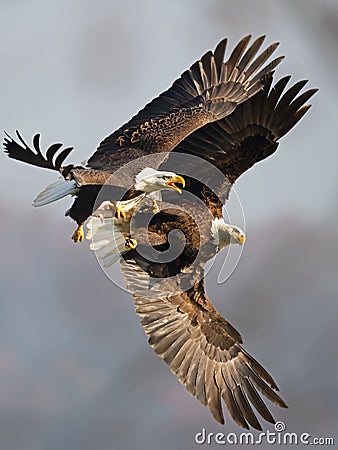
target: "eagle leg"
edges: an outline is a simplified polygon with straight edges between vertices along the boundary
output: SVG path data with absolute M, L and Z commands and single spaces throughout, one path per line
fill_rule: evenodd
M 84 238 L 84 235 L 83 224 L 80 224 L 77 228 L 73 234 L 71 238 L 74 242 L 75 243 L 79 242 L 83 242 Z
M 160 210 L 160 209 L 157 203 L 156 199 L 152 199 L 153 207 L 153 213 L 156 214 L 161 211 Z
M 125 245 L 126 249 L 131 250 L 135 249 L 137 245 L 137 240 L 130 237 L 126 237 L 125 240 Z

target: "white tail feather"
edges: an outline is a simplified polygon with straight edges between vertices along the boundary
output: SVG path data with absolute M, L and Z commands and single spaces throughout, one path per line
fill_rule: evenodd
M 104 267 L 108 267 L 120 259 L 121 255 L 127 252 L 125 245 L 125 238 L 114 223 L 115 218 L 104 219 L 96 217 L 92 217 L 87 224 L 88 230 L 86 238 L 91 241 L 89 248 L 94 251 L 98 259 L 102 261 Z
M 46 187 L 42 192 L 37 195 L 33 202 L 33 206 L 38 207 L 54 202 L 68 195 L 73 195 L 77 193 L 78 189 L 75 180 L 67 181 L 63 179 L 60 179 Z

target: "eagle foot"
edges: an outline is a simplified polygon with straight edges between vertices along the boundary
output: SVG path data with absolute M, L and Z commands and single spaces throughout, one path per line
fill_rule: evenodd
M 120 218 L 124 219 L 126 218 L 126 214 L 122 208 L 118 205 L 116 207 L 115 217 L 118 219 L 122 219 Z
M 74 242 L 75 243 L 79 242 L 83 242 L 84 238 L 84 234 L 83 225 L 81 225 L 83 224 L 79 225 L 73 234 L 71 238 Z
M 125 240 L 125 245 L 126 249 L 131 250 L 135 249 L 137 245 L 137 240 L 129 237 L 126 237 Z

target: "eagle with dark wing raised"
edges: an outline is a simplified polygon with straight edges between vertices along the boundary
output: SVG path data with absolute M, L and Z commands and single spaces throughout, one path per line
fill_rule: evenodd
M 250 36 L 242 39 L 224 63 L 226 40 L 221 41 L 214 52 L 208 52 L 176 81 L 172 87 L 151 102 L 125 125 L 104 140 L 89 161 L 87 168 L 61 164 L 71 149 L 65 149 L 54 159 L 61 145 L 53 145 L 42 157 L 38 136 L 34 138 L 35 153 L 27 147 L 19 134 L 21 145 L 9 137 L 5 138 L 5 148 L 10 157 L 43 167 L 59 170 L 64 179 L 49 187 L 37 197 L 36 204 L 45 204 L 69 194 L 77 196 L 69 214 L 79 225 L 78 231 L 82 238 L 82 224 L 90 216 L 87 238 L 92 241 L 90 245 L 105 267 L 119 260 L 126 284 L 135 301 L 135 307 L 150 344 L 192 395 L 209 408 L 214 418 L 224 424 L 222 398 L 234 422 L 245 428 L 262 429 L 258 416 L 273 424 L 274 419 L 262 396 L 282 407 L 288 406 L 277 393 L 278 387 L 271 376 L 243 347 L 241 334 L 219 314 L 206 294 L 204 286 L 205 264 L 226 246 L 245 243 L 245 235 L 241 229 L 224 221 L 222 210 L 232 186 L 239 176 L 255 164 L 273 154 L 277 149 L 279 139 L 289 132 L 310 108 L 306 103 L 317 89 L 301 92 L 307 81 L 301 81 L 286 89 L 291 77 L 284 77 L 274 84 L 274 69 L 282 58 L 267 62 L 278 44 L 273 44 L 259 54 L 264 38 L 260 37 L 249 45 Z M 147 197 L 163 190 L 163 198 L 158 195 L 155 211 L 147 206 Z M 186 187 L 182 196 L 175 195 L 180 191 L 175 182 Z
M 7 136 L 4 145 L 9 157 L 34 165 L 59 171 L 64 178 L 46 188 L 34 201 L 34 206 L 41 206 L 59 199 L 67 195 L 76 196 L 75 201 L 67 213 L 79 226 L 72 237 L 75 242 L 83 240 L 83 223 L 92 213 L 97 195 L 104 183 L 113 186 L 109 193 L 109 201 L 128 200 L 142 194 L 142 189 L 135 182 L 136 178 L 146 166 L 156 170 L 160 165 L 184 138 L 197 129 L 231 114 L 237 106 L 257 93 L 263 86 L 261 81 L 265 74 L 270 73 L 281 61 L 283 57 L 277 58 L 265 65 L 277 47 L 277 42 L 258 54 L 265 37 L 259 37 L 248 49 L 249 35 L 240 41 L 225 63 L 224 58 L 227 40 L 221 41 L 214 52 L 208 52 L 177 79 L 169 89 L 153 100 L 125 125 L 103 140 L 96 151 L 88 161 L 86 167 L 70 165 L 62 165 L 72 148 L 65 149 L 57 156 L 62 144 L 55 144 L 48 148 L 45 159 L 40 151 L 40 136 L 36 135 L 33 140 L 35 152 L 30 149 L 17 132 L 20 143 Z M 152 185 L 154 190 L 175 188 L 175 182 L 182 183 L 182 179 L 173 174 L 158 174 Z M 117 215 L 123 215 L 123 206 L 117 204 Z M 151 154 L 151 158 L 141 158 Z M 128 165 L 127 171 L 123 168 Z

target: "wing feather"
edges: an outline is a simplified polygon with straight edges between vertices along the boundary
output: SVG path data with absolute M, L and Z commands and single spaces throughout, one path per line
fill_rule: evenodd
M 300 93 L 308 81 L 303 80 L 296 83 L 284 92 L 290 79 L 289 75 L 282 78 L 272 87 L 273 75 L 270 74 L 264 77 L 264 89 L 248 100 L 238 106 L 233 113 L 215 122 L 210 123 L 195 131 L 184 139 L 173 151 L 177 152 L 195 155 L 213 164 L 222 171 L 231 184 L 242 174 L 256 163 L 264 159 L 274 153 L 278 146 L 278 140 L 291 130 L 310 108 L 306 103 L 315 93 L 318 89 L 310 89 Z M 247 58 L 248 62 L 261 43 L 261 38 L 258 43 L 253 44 L 254 49 L 249 48 L 251 54 L 242 56 Z M 190 181 L 188 189 L 196 195 L 198 191 L 196 183 Z M 170 167 L 171 161 L 170 156 L 168 162 L 159 168 L 165 171 L 167 163 Z M 262 59 L 264 59 L 268 53 Z
M 230 79 L 232 75 L 236 69 L 239 73 L 239 69 L 238 65 L 240 64 L 240 59 L 244 52 L 251 38 L 251 35 L 247 35 L 249 36 L 244 37 L 235 47 L 230 56 L 226 64 L 229 75 Z M 244 64 L 243 59 L 241 63 L 243 65 L 242 70 L 244 73 L 246 67 Z M 251 48 L 253 47 L 256 48 L 255 42 L 254 42 Z M 246 73 L 246 76 L 248 76 L 248 73 Z
M 274 423 L 274 419 L 265 404 L 261 397 L 260 397 L 250 379 L 244 376 L 243 380 L 243 384 L 246 394 L 248 398 L 255 408 L 263 418 L 267 421 L 271 423 Z
M 42 155 L 40 144 L 40 133 L 33 136 L 33 146 L 34 150 L 30 148 L 24 140 L 19 131 L 15 131 L 19 142 L 15 141 L 11 136 L 6 133 L 6 136 L 4 140 L 4 148 L 9 157 L 32 165 L 53 170 L 60 171 L 62 167 L 63 162 L 73 149 L 73 147 L 64 148 L 58 155 L 58 153 L 63 144 L 59 143 L 53 144 L 46 150 L 46 156 Z M 53 161 L 54 157 L 56 161 Z
M 222 397 L 232 418 L 233 418 L 236 423 L 246 429 L 250 429 L 245 419 L 242 411 L 236 399 L 235 392 L 235 386 L 233 381 L 230 375 L 228 367 L 224 364 L 222 367 L 222 375 L 224 383 L 221 392 Z
M 250 63 L 253 59 L 261 47 L 264 41 L 266 36 L 262 35 L 256 39 L 250 47 L 246 52 L 245 54 L 238 65 L 238 68 L 239 72 L 244 72 L 246 68 Z
M 208 358 L 206 364 L 205 377 L 206 391 L 206 395 L 208 403 L 209 408 L 213 416 L 218 423 L 224 424 L 224 418 L 222 409 L 221 398 L 219 388 L 216 381 L 216 373 L 219 369 L 217 361 Z
M 257 391 L 279 406 L 286 407 L 285 403 L 275 391 L 277 386 L 274 380 L 262 366 L 240 346 L 241 336 L 213 307 L 204 290 L 203 281 L 199 282 L 187 291 L 173 294 L 175 283 L 172 279 L 160 280 L 157 287 L 158 297 L 151 296 L 149 288 L 148 273 L 143 271 L 132 258 L 121 262 L 122 272 L 126 280 L 127 286 L 135 300 L 136 312 L 141 316 L 141 323 L 155 352 L 168 364 L 171 370 L 192 395 L 196 396 L 200 403 L 208 406 L 214 418 L 220 423 L 224 423 L 221 398 L 235 422 L 247 429 L 251 426 L 258 430 L 262 429 L 256 414 L 268 421 L 274 423 L 274 419 Z
M 191 146 L 196 154 L 196 148 L 200 148 L 200 156 L 204 158 L 204 146 L 207 145 L 208 151 L 205 160 L 212 151 L 217 154 L 224 154 L 224 159 L 218 158 L 217 163 L 220 167 L 226 158 L 231 164 L 231 154 L 236 154 L 236 150 L 240 147 L 245 155 L 245 142 L 248 137 L 263 136 L 266 140 L 267 145 L 271 145 L 271 151 L 275 150 L 274 144 L 294 126 L 294 120 L 298 121 L 298 114 L 303 115 L 310 107 L 304 103 L 313 96 L 317 89 L 311 89 L 297 96 L 300 91 L 306 84 L 305 80 L 295 84 L 283 95 L 284 90 L 290 78 L 288 76 L 281 79 L 271 88 L 272 76 L 266 79 L 265 88 L 255 96 L 237 107 L 234 113 L 214 123 L 209 124 L 196 131 L 186 138 L 175 148 L 175 152 L 189 153 Z M 261 159 L 260 150 L 258 146 L 257 160 Z
M 170 88 L 147 105 L 125 125 L 103 140 L 94 154 L 88 161 L 89 167 L 110 171 L 114 171 L 131 159 L 135 158 L 135 150 L 139 152 L 138 156 L 159 152 L 169 152 L 187 136 L 195 130 L 209 123 L 231 114 L 236 106 L 257 93 L 263 87 L 260 77 L 271 70 L 268 65 L 264 66 L 279 44 L 272 44 L 260 54 L 257 54 L 263 41 L 260 37 L 247 49 L 251 36 L 246 36 L 235 47 L 228 60 L 224 63 L 224 58 L 226 47 L 226 40 L 221 41 L 214 52 L 209 51 L 200 60 L 196 62 L 176 80 Z M 272 64 L 277 65 L 280 59 L 277 60 Z
M 227 38 L 226 38 L 219 42 L 219 43 L 216 47 L 215 51 L 214 52 L 214 57 L 217 70 L 218 77 L 221 79 L 221 72 L 223 68 L 225 66 L 223 63 L 227 46 Z

